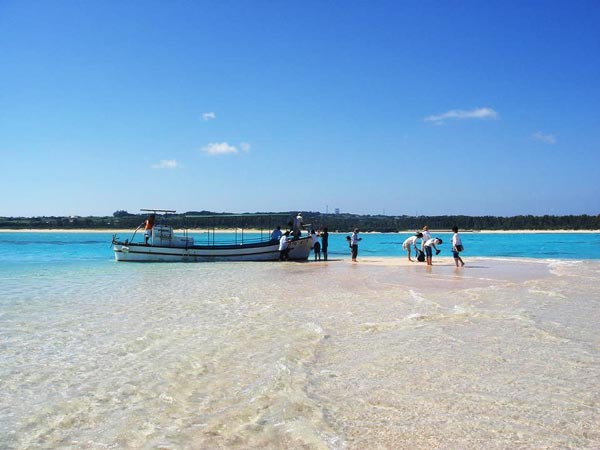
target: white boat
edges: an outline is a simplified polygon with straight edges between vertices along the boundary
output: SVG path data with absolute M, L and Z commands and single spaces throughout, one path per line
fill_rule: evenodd
M 202 262 L 225 261 L 277 261 L 280 257 L 279 242 L 271 240 L 269 235 L 266 239 L 251 240 L 243 239 L 233 243 L 223 243 L 214 240 L 214 229 L 212 243 L 209 235 L 206 243 L 195 242 L 195 239 L 186 232 L 182 235 L 174 235 L 172 226 L 164 225 L 155 225 L 152 229 L 151 238 L 148 243 L 140 242 L 134 242 L 135 232 L 131 239 L 121 240 L 115 235 L 112 242 L 116 261 L 145 262 Z M 288 259 L 294 261 L 304 261 L 308 259 L 312 246 L 312 239 L 308 236 L 289 241 L 289 248 Z

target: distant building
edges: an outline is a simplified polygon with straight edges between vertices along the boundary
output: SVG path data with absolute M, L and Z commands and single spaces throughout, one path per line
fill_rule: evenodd
M 335 208 L 335 214 L 340 214 L 340 209 L 339 208 Z

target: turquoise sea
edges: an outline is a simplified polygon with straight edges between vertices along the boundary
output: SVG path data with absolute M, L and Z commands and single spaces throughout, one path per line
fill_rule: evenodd
M 463 233 L 465 268 L 455 268 L 450 255 L 450 234 L 438 234 L 444 241 L 432 267 L 408 262 L 400 244 L 409 234 L 362 234 L 357 264 L 352 264 L 344 234 L 330 234 L 330 262 L 316 263 L 245 262 L 181 264 L 176 263 L 136 264 L 115 262 L 111 248 L 111 233 L 0 233 L 0 449 L 262 449 L 366 450 L 373 449 L 600 449 L 600 233 L 524 234 Z M 242 236 L 222 234 L 214 238 L 231 241 Z M 197 242 L 209 236 L 195 234 Z
M 41 232 L 29 233 L 18 232 L 16 233 L 0 233 L 0 259 L 3 271 L 15 270 L 17 266 L 42 265 L 87 265 L 113 263 L 113 254 L 111 248 L 112 233 L 45 233 Z M 600 259 L 600 233 L 501 233 L 460 233 L 466 250 L 462 257 L 501 257 L 559 259 Z M 359 253 L 364 257 L 395 257 L 406 255 L 401 246 L 403 241 L 412 234 L 408 233 L 371 234 L 362 233 Z M 344 234 L 336 234 L 330 233 L 329 258 L 343 258 L 348 256 L 348 248 Z M 441 256 L 450 256 L 451 233 L 435 233 L 431 236 L 443 238 L 444 243 L 440 247 L 442 251 Z M 214 235 L 217 240 L 233 242 L 242 240 L 242 234 L 224 233 Z M 191 233 L 197 242 L 203 243 L 213 239 L 213 234 Z M 244 233 L 243 239 L 258 239 L 260 234 Z M 123 239 L 130 236 L 126 234 L 122 234 Z

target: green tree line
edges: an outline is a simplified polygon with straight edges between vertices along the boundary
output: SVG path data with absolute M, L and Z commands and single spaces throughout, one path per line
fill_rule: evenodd
M 318 212 L 305 212 L 303 215 L 304 223 L 315 229 L 326 227 L 331 231 L 347 232 L 357 227 L 366 232 L 392 232 L 421 229 L 426 224 L 431 229 L 448 230 L 455 225 L 464 230 L 588 230 L 600 230 L 600 215 L 593 216 L 587 215 L 545 216 L 523 215 L 509 217 L 452 215 L 438 216 L 399 216 L 344 214 L 325 214 Z M 205 229 L 242 228 L 272 229 L 278 225 L 285 229 L 298 212 L 293 212 L 238 214 L 218 213 L 207 211 L 191 211 L 181 214 L 157 215 L 157 223 L 163 222 L 177 228 Z M 143 223 L 148 214 L 132 214 L 120 209 L 111 216 L 65 217 L 0 217 L 0 229 L 104 229 L 108 231 L 116 229 L 134 229 Z

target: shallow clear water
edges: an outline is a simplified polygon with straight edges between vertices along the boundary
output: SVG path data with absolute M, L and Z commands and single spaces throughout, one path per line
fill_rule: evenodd
M 0 449 L 57 448 L 210 448 L 413 449 L 600 448 L 600 337 L 600 261 L 465 257 L 467 267 L 457 270 L 448 258 L 434 258 L 435 265 L 428 270 L 423 264 L 400 265 L 397 260 L 362 253 L 355 265 L 340 251 L 341 262 L 303 263 L 126 264 L 113 262 L 108 243 L 98 235 L 82 236 L 76 259 L 71 257 L 69 240 L 44 236 L 46 251 L 22 241 L 21 260 L 0 244 L 0 411 Z

